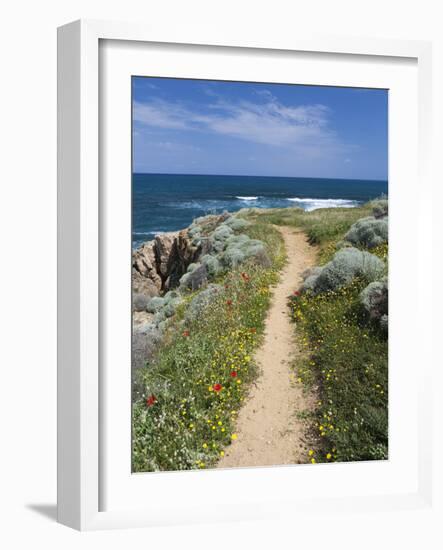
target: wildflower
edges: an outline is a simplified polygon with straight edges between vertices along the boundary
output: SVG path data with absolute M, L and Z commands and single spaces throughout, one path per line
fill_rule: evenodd
M 326 457 L 328 460 L 331 459 L 332 456 L 331 453 L 327 453 Z
M 316 462 L 315 458 L 311 458 L 311 463 L 313 464 L 317 463 Z
M 293 294 L 295 296 L 299 296 L 300 294 L 300 292 L 298 291 L 294 291 Z
M 146 399 L 146 403 L 148 407 L 150 407 L 154 405 L 157 401 L 157 399 L 155 395 L 151 395 Z
M 184 330 L 182 334 L 185 337 L 189 337 L 190 335 L 190 331 L 188 330 Z
M 238 438 L 237 433 L 236 435 L 235 433 L 231 435 L 231 439 L 234 440 L 236 440 Z
M 232 306 L 232 300 L 230 299 L 229 298 L 226 302 L 226 303 L 228 306 Z
M 309 450 L 308 454 L 310 455 L 308 456 L 313 456 L 314 452 L 312 449 L 310 450 Z
M 223 457 L 225 455 L 224 451 L 220 451 L 220 456 Z
M 202 443 L 204 444 L 202 445 L 205 450 L 207 447 L 208 447 L 206 443 Z
M 231 371 L 230 376 L 234 378 L 237 377 L 237 372 L 235 371 Z
M 218 383 L 217 383 L 212 386 L 212 387 L 215 392 L 220 392 L 222 389 L 222 385 Z
M 242 271 L 241 276 L 245 282 L 247 282 L 251 279 L 250 278 L 244 271 L 243 273 Z

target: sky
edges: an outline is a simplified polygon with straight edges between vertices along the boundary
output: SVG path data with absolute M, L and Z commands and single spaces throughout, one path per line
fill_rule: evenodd
M 132 77 L 133 106 L 133 171 L 137 173 L 205 174 L 304 177 L 387 180 L 388 174 L 388 94 L 387 90 L 282 84 L 234 82 L 142 77 Z

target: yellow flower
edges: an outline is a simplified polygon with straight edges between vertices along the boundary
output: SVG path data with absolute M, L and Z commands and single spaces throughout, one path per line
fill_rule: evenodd
M 328 453 L 326 456 L 326 457 L 328 460 L 331 459 L 332 456 L 331 453 Z
M 213 391 L 213 387 L 211 386 L 209 386 L 208 389 L 209 392 L 212 392 Z
M 238 438 L 237 433 L 236 435 L 235 433 L 231 435 L 231 439 L 234 440 L 236 440 Z
M 203 445 L 203 448 L 207 449 L 206 448 L 208 447 L 206 443 L 203 443 L 202 447 Z
M 313 456 L 314 452 L 313 450 L 309 450 L 308 454 L 310 455 L 308 456 Z
M 220 456 L 223 457 L 225 455 L 224 451 L 220 451 Z
M 222 422 L 220 421 L 218 421 L 218 425 L 221 426 L 222 424 Z
M 316 462 L 315 458 L 311 458 L 311 463 L 313 464 L 317 463 Z

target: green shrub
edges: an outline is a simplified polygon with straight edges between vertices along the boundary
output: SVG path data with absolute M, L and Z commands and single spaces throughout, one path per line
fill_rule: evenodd
M 156 313 L 161 310 L 164 305 L 164 298 L 160 297 L 154 297 L 149 300 L 146 309 L 149 313 Z
M 186 321 L 192 321 L 197 319 L 209 305 L 209 304 L 214 301 L 223 289 L 222 285 L 210 284 L 207 288 L 201 291 L 193 298 L 189 304 L 184 316 Z
M 146 323 L 146 324 L 133 328 L 132 343 L 132 364 L 134 369 L 139 369 L 145 366 L 152 358 L 162 338 L 161 332 L 154 323 Z
M 189 264 L 187 268 L 187 272 L 189 273 L 195 270 L 198 266 L 198 264 L 196 263 L 192 263 L 190 264 Z
M 226 246 L 239 247 L 246 243 L 246 242 L 250 241 L 250 237 L 247 235 L 242 233 L 242 234 L 230 236 L 226 241 Z
M 386 199 L 380 199 L 378 200 L 373 201 L 369 204 L 371 204 L 373 212 L 373 216 L 378 219 L 378 218 L 382 218 L 386 216 L 388 216 L 388 200 Z
M 188 230 L 188 234 L 190 238 L 201 236 L 202 232 L 202 228 L 198 225 L 191 225 L 189 229 Z
M 234 268 L 240 265 L 245 261 L 246 257 L 244 253 L 241 249 L 234 246 L 231 246 L 226 249 L 221 258 L 222 264 L 227 268 Z
M 351 227 L 344 237 L 346 240 L 357 246 L 362 246 L 370 249 L 382 244 L 388 242 L 388 218 L 386 217 L 379 219 L 372 217 L 367 217 L 359 220 L 354 224 Z
M 368 252 L 359 250 L 355 248 L 343 248 L 336 253 L 331 261 L 321 268 L 316 270 L 314 274 L 307 278 L 303 286 L 303 290 L 310 290 L 315 294 L 321 292 L 338 289 L 350 283 L 354 278 L 358 277 L 367 282 L 371 282 L 381 277 L 385 269 L 385 265 L 383 261 L 374 255 Z
M 222 268 L 219 261 L 216 256 L 209 255 L 205 255 L 200 260 L 202 264 L 206 267 L 208 274 L 211 278 L 213 278 L 219 274 L 222 270 Z
M 228 226 L 226 224 L 222 224 L 215 229 L 212 236 L 215 241 L 224 241 L 230 236 L 233 234 L 233 230 Z
M 242 230 L 251 225 L 248 221 L 242 218 L 232 216 L 223 223 L 228 226 L 235 231 L 239 231 Z
M 380 320 L 382 316 L 387 315 L 388 311 L 388 284 L 386 280 L 382 281 L 377 281 L 371 282 L 368 286 L 364 288 L 360 295 L 360 300 L 371 319 L 376 320 Z
M 151 298 L 151 297 L 148 296 L 144 294 L 138 293 L 134 293 L 133 295 L 132 302 L 132 306 L 134 311 L 146 311 L 147 309 L 148 304 Z
M 200 263 L 197 268 L 192 271 L 192 272 L 184 274 L 180 279 L 180 290 L 196 290 L 200 288 L 206 284 L 208 279 L 208 272 L 206 266 Z

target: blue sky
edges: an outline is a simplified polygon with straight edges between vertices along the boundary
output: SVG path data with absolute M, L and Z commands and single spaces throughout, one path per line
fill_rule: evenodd
M 133 172 L 158 173 L 254 175 L 364 179 L 387 179 L 388 168 L 387 133 L 388 92 L 384 90 L 260 83 L 248 83 L 160 78 L 133 77 Z

